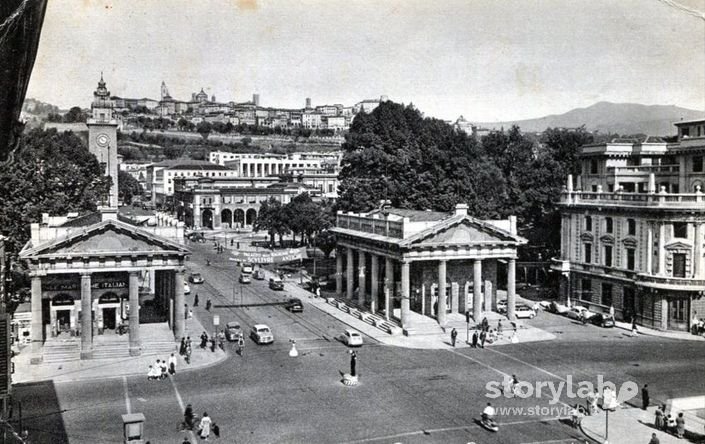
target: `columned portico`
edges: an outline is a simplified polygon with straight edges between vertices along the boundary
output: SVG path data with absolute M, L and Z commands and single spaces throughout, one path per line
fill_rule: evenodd
M 174 272 L 174 279 L 173 283 L 174 287 L 174 318 L 174 335 L 176 340 L 179 341 L 184 337 L 185 310 L 184 301 L 184 286 L 185 282 L 184 275 L 185 273 L 183 269 L 179 269 Z
M 343 286 L 342 282 L 343 278 L 343 258 L 341 249 L 336 249 L 336 276 L 335 274 L 336 282 L 336 297 L 341 298 L 343 294 Z
M 368 301 L 366 291 L 369 284 L 371 311 L 383 310 L 386 320 L 400 321 L 404 334 L 417 334 L 426 328 L 422 322 L 413 323 L 417 315 L 435 317 L 440 327 L 449 323 L 448 311 L 454 314 L 470 309 L 476 323 L 481 321 L 483 311 L 496 310 L 496 296 L 497 263 L 509 261 L 512 286 L 508 284 L 509 302 L 513 314 L 515 266 L 516 248 L 527 241 L 516 234 L 516 224 L 514 219 L 502 221 L 483 221 L 467 216 L 467 206 L 459 205 L 454 214 L 392 209 L 364 214 L 339 212 L 334 230 L 338 249 L 346 248 L 347 300 L 354 298 L 354 284 L 358 285 L 358 297 L 356 301 L 361 307 Z M 384 305 L 378 303 L 380 257 L 384 259 Z M 399 288 L 394 283 L 395 267 L 399 267 L 401 280 Z M 336 262 L 336 269 L 342 272 L 342 254 L 341 263 Z M 472 306 L 469 302 L 471 290 L 473 295 Z M 336 287 L 342 292 L 342 283 Z M 483 280 L 487 282 L 483 292 Z M 367 258 L 370 254 L 369 269 Z

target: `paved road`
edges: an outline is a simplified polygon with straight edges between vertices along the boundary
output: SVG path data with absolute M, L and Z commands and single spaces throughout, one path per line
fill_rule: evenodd
M 248 341 L 244 358 L 233 354 L 225 363 L 196 372 L 179 373 L 171 381 L 149 382 L 142 378 L 113 379 L 100 382 L 32 385 L 17 387 L 16 395 L 23 403 L 25 422 L 39 442 L 43 442 L 98 443 L 121 442 L 120 415 L 126 411 L 143 412 L 147 418 L 146 432 L 152 443 L 181 443 L 182 436 L 176 429 L 184 403 L 192 403 L 199 416 L 205 410 L 220 425 L 223 435 L 220 442 L 237 443 L 354 443 L 575 443 L 583 435 L 557 419 L 560 409 L 571 402 L 564 389 L 559 403 L 551 404 L 547 389 L 539 399 L 500 398 L 492 400 L 494 406 L 526 409 L 503 413 L 500 432 L 495 434 L 480 428 L 476 421 L 487 400 L 487 383 L 512 374 L 533 385 L 538 381 L 558 384 L 570 375 L 576 388 L 580 381 L 594 381 L 598 373 L 617 383 L 632 380 L 641 385 L 648 382 L 653 399 L 705 393 L 705 381 L 700 370 L 705 366 L 705 344 L 648 337 L 629 338 L 623 330 L 585 326 L 546 312 L 530 322 L 559 335 L 555 341 L 510 345 L 480 350 L 418 350 L 381 346 L 366 336 L 366 344 L 358 351 L 361 385 L 346 388 L 340 382 L 342 372 L 349 372 L 349 350 L 334 338 L 347 326 L 307 304 L 304 313 L 292 314 L 277 305 L 259 308 L 216 308 L 222 322 L 238 319 L 243 325 L 264 322 L 272 327 L 277 341 L 271 346 L 258 346 Z M 214 255 L 210 244 L 195 244 L 191 267 L 203 273 L 208 283 L 192 288 L 202 301 L 195 313 L 204 324 L 213 317 L 202 308 L 209 296 L 215 304 L 226 303 L 239 302 L 240 290 L 234 263 L 227 260 L 228 254 Z M 243 303 L 284 300 L 288 293 L 269 290 L 263 280 L 242 286 Z M 296 338 L 300 356 L 290 359 L 288 338 Z M 213 262 L 210 267 L 203 266 L 206 256 Z

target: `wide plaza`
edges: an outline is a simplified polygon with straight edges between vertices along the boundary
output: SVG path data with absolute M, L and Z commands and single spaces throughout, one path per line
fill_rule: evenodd
M 287 279 L 284 292 L 271 291 L 264 280 L 240 286 L 235 265 L 226 254 L 216 254 L 211 243 L 192 244 L 188 269 L 202 273 L 206 284 L 195 285 L 186 300 L 191 305 L 197 292 L 200 302 L 193 315 L 210 331 L 215 314 L 221 324 L 235 319 L 245 326 L 266 322 L 275 334 L 275 344 L 261 347 L 248 340 L 244 357 L 226 344 L 227 359 L 190 372 L 181 361 L 176 376 L 166 381 L 147 381 L 145 368 L 127 369 L 127 376 L 94 374 L 91 379 L 61 379 L 15 385 L 15 398 L 22 402 L 23 426 L 42 442 L 101 443 L 122 442 L 121 415 L 128 411 L 144 413 L 146 437 L 151 443 L 181 443 L 184 437 L 196 442 L 195 437 L 177 430 L 185 404 L 191 403 L 199 416 L 205 411 L 221 426 L 220 442 L 237 443 L 262 442 L 300 443 L 354 442 L 407 443 L 567 443 L 588 441 L 581 431 L 567 425 L 565 405 L 574 403 L 563 391 L 559 404 L 550 404 L 546 395 L 539 399 L 488 398 L 487 383 L 515 374 L 521 381 L 559 384 L 570 376 L 572 380 L 597 382 L 598 374 L 618 385 L 626 381 L 649 385 L 653 403 L 705 391 L 705 382 L 700 371 L 705 365 L 705 342 L 677 340 L 655 336 L 630 337 L 626 330 L 587 326 L 545 311 L 525 324 L 550 332 L 556 339 L 480 348 L 450 348 L 445 337 L 423 349 L 390 346 L 365 335 L 365 345 L 357 350 L 360 384 L 350 388 L 341 383 L 342 374 L 349 372 L 349 349 L 337 339 L 344 329 L 355 325 L 352 317 L 338 319 L 316 307 L 321 303 L 298 286 L 297 276 Z M 499 433 L 491 433 L 479 426 L 479 415 L 488 400 L 498 407 L 519 408 L 501 415 Z M 277 302 L 294 295 L 303 298 L 304 313 L 290 313 L 278 305 L 242 308 L 226 305 Z M 652 429 L 636 423 L 631 441 L 610 442 L 647 442 Z M 299 357 L 290 358 L 291 339 L 296 340 Z M 209 298 L 214 306 L 209 313 L 203 307 Z M 534 412 L 528 408 L 552 407 Z M 640 406 L 637 397 L 630 402 Z

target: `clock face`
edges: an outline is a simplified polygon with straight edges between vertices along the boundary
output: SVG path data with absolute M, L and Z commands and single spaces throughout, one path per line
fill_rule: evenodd
M 102 133 L 97 136 L 96 141 L 98 145 L 103 147 L 108 146 L 110 142 L 110 137 L 106 134 Z

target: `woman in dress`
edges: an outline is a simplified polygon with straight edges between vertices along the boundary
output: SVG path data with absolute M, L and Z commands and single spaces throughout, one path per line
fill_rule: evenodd
M 199 425 L 200 431 L 199 435 L 203 440 L 208 440 L 211 430 L 211 425 L 212 421 L 205 411 Z
M 678 438 L 682 438 L 684 437 L 685 429 L 685 420 L 682 412 L 677 415 L 679 416 L 675 419 L 676 425 L 676 434 Z
M 655 420 L 654 424 L 657 429 L 659 430 L 663 430 L 664 426 L 664 414 L 660 406 L 656 408 L 655 415 Z

